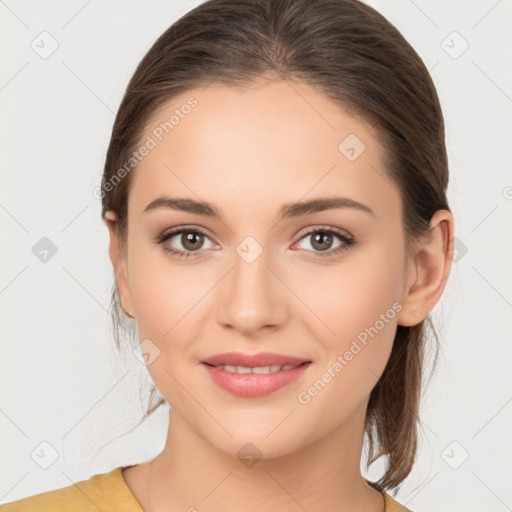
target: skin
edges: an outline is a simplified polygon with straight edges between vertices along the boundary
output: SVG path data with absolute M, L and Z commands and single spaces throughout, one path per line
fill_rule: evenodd
M 383 496 L 365 482 L 360 471 L 364 419 L 369 396 L 389 358 L 397 325 L 413 326 L 425 318 L 441 297 L 450 271 L 454 220 L 449 211 L 439 210 L 432 218 L 430 236 L 416 244 L 413 255 L 406 255 L 399 194 L 385 174 L 382 149 L 371 126 L 352 116 L 305 83 L 259 82 L 242 89 L 213 84 L 186 93 L 163 105 L 142 139 L 193 95 L 199 103 L 141 162 L 134 173 L 129 195 L 127 253 L 120 251 L 114 212 L 105 215 L 110 237 L 109 251 L 123 308 L 136 319 L 140 341 L 149 338 L 161 353 L 147 368 L 155 384 L 170 406 L 169 427 L 165 448 L 156 458 L 123 470 L 124 479 L 145 511 L 187 510 L 191 507 L 206 511 L 384 511 Z M 210 355 L 231 351 L 250 353 L 265 351 L 298 356 L 313 362 L 298 380 L 266 396 L 255 398 L 235 397 L 215 384 L 199 361 Z M 396 302 L 402 308 L 310 402 L 304 405 L 297 400 L 298 393 L 311 387 L 366 327 L 372 326 Z M 351 208 L 332 209 L 278 221 L 277 211 L 285 203 L 336 195 L 344 196 L 368 205 L 375 215 Z M 162 195 L 209 201 L 223 213 L 223 220 L 164 208 L 143 213 L 146 205 Z M 173 227 L 203 228 L 209 235 L 191 247 L 180 234 L 164 243 L 178 250 L 197 247 L 195 258 L 174 258 L 152 239 Z M 352 236 L 358 242 L 335 256 L 321 256 L 345 243 L 335 237 L 319 246 L 312 235 L 302 238 L 309 229 L 332 227 Z M 337 148 L 349 134 L 355 134 L 367 147 L 355 161 L 349 161 Z M 261 255 L 249 265 L 235 249 L 249 235 L 264 249 Z M 236 454 L 248 442 L 254 443 L 263 457 L 251 467 L 244 465 Z

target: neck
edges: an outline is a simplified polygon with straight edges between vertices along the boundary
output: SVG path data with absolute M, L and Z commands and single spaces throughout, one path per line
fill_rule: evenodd
M 384 512 L 384 497 L 363 479 L 360 469 L 365 403 L 361 411 L 339 429 L 328 436 L 293 453 L 273 459 L 247 457 L 243 459 L 221 452 L 192 430 L 180 415 L 174 410 L 170 410 L 167 440 L 163 451 L 155 458 L 145 464 L 145 492 L 139 497 L 146 512 L 156 512 L 167 510 L 226 512 L 243 510 L 249 512 L 264 510 L 285 512 L 301 510 L 311 511 Z

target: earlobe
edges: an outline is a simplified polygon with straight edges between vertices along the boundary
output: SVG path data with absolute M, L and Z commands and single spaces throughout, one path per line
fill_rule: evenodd
M 402 309 L 397 318 L 398 325 L 407 326 L 413 326 L 419 324 L 432 311 L 442 295 L 450 272 L 453 252 L 454 223 L 452 214 L 447 210 L 439 210 L 432 216 L 429 234 L 419 244 L 414 260 L 411 264 L 415 270 L 411 274 L 415 282 L 407 282 L 403 292 Z
M 104 219 L 109 231 L 109 255 L 112 263 L 116 285 L 121 305 L 125 313 L 131 318 L 135 318 L 132 312 L 134 311 L 128 281 L 126 266 L 126 260 L 120 248 L 117 226 L 118 218 L 114 212 L 109 210 L 105 214 Z

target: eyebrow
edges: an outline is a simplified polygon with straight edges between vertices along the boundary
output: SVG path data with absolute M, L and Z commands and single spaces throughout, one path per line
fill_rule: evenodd
M 278 215 L 279 220 L 297 217 L 326 210 L 350 208 L 365 212 L 375 217 L 375 214 L 371 208 L 364 204 L 346 197 L 334 196 L 284 204 L 280 209 Z M 172 209 L 223 220 L 223 217 L 219 209 L 210 203 L 202 201 L 198 201 L 188 198 L 175 198 L 164 196 L 154 200 L 146 206 L 143 213 L 160 208 Z

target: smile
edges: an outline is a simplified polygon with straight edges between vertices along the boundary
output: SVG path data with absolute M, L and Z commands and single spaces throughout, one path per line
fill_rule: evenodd
M 223 365 L 214 365 L 214 367 L 219 369 L 223 369 L 229 372 L 241 374 L 246 374 L 250 373 L 259 374 L 263 374 L 274 373 L 280 371 L 285 371 L 293 369 L 300 365 L 277 365 L 261 366 L 249 367 L 245 366 Z
M 233 395 L 250 398 L 259 397 L 270 394 L 298 380 L 311 365 L 310 360 L 299 364 L 258 366 L 211 365 L 203 362 L 201 365 L 207 372 L 216 385 Z

